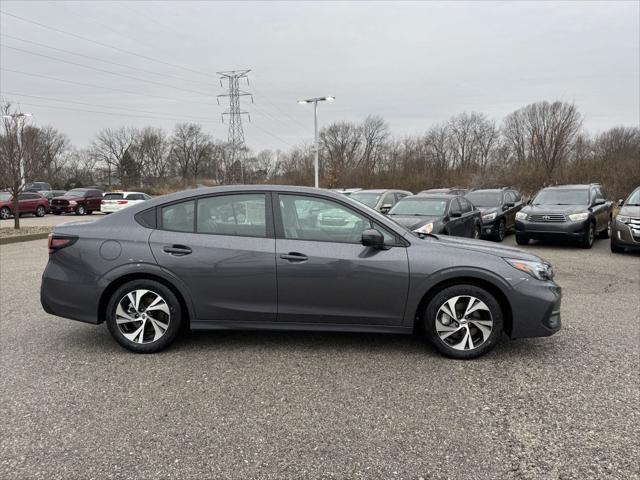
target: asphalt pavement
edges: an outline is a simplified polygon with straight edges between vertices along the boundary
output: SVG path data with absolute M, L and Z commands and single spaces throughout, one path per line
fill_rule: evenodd
M 607 241 L 599 240 L 591 251 L 563 245 L 540 245 L 525 247 L 552 262 L 563 290 L 563 330 L 549 338 L 503 341 L 491 354 L 473 361 L 454 361 L 442 357 L 417 337 L 394 335 L 269 332 L 198 332 L 183 336 L 169 351 L 146 356 L 129 353 L 112 341 L 105 326 L 93 326 L 46 315 L 39 305 L 40 276 L 47 260 L 46 240 L 0 246 L 0 479 L 213 479 L 356 478 L 379 479 L 631 479 L 639 477 L 640 255 L 611 255 Z M 512 235 L 504 243 L 514 244 Z

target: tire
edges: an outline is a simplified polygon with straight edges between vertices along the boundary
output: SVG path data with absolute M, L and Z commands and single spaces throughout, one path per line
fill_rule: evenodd
M 87 210 L 86 214 L 89 215 L 91 215 L 93 212 L 93 210 Z
M 501 242 L 503 241 L 506 235 L 506 224 L 504 219 L 501 219 L 499 223 L 498 228 L 496 232 L 493 237 L 494 241 Z
M 5 220 L 9 219 L 11 216 L 11 210 L 7 207 L 4 207 L 0 208 L 0 219 Z
M 595 239 L 595 224 L 592 222 L 590 222 L 586 232 L 580 242 L 580 246 L 585 249 L 592 249 Z
M 82 215 L 86 214 L 86 210 L 84 206 L 83 205 L 79 205 L 76 207 L 75 214 L 78 215 Z
M 179 333 L 182 321 L 182 313 L 179 301 L 175 295 L 168 287 L 154 280 L 141 279 L 127 282 L 114 292 L 108 302 L 105 314 L 108 329 L 113 338 L 123 347 L 135 353 L 154 353 L 162 350 L 171 344 Z M 131 298 L 139 303 L 137 312 Z M 159 297 L 162 301 L 157 303 L 154 309 L 152 304 Z M 153 317 L 145 317 L 153 309 Z M 117 323 L 116 316 L 120 319 L 121 323 Z M 143 291 L 147 293 L 135 293 Z M 134 307 L 133 311 L 128 307 Z
M 610 243 L 610 248 L 612 253 L 624 253 L 626 248 L 618 246 L 614 241 L 612 237 Z
M 604 230 L 599 233 L 598 237 L 601 239 L 606 239 L 610 237 L 610 236 L 612 221 L 611 217 L 609 217 L 608 220 L 607 226 Z
M 517 245 L 528 245 L 530 240 L 528 236 L 523 234 L 516 233 L 515 237 Z
M 465 284 L 449 286 L 436 294 L 429 303 L 423 317 L 423 329 L 428 340 L 444 356 L 457 359 L 470 359 L 479 357 L 487 353 L 495 347 L 499 340 L 503 330 L 503 315 L 500 305 L 493 295 L 484 289 L 473 285 Z M 463 315 L 469 303 L 478 308 L 465 318 L 469 318 L 469 322 L 457 323 L 465 319 L 456 318 L 452 320 L 445 310 Z M 450 310 L 451 300 L 457 312 Z M 449 332 L 455 329 L 454 333 Z
M 61 215 L 61 212 L 51 212 L 55 215 Z
M 42 206 L 38 206 L 36 210 L 35 215 L 38 217 L 44 217 L 46 213 L 46 209 Z

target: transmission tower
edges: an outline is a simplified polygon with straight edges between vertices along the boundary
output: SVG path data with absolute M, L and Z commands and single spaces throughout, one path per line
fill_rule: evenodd
M 246 79 L 247 85 L 249 85 L 248 74 L 251 70 L 248 69 L 244 70 L 238 70 L 217 72 L 220 77 L 220 83 L 223 87 L 223 81 L 227 81 L 228 85 L 228 93 L 217 95 L 218 104 L 220 101 L 220 97 L 229 97 L 229 108 L 221 114 L 223 124 L 225 116 L 229 116 L 228 142 L 231 147 L 231 175 L 227 172 L 227 181 L 231 183 L 244 182 L 244 162 L 246 155 L 246 151 L 243 127 L 242 124 L 242 115 L 247 115 L 250 122 L 251 121 L 249 113 L 241 109 L 240 101 L 240 97 L 245 96 L 250 96 L 253 104 L 253 95 L 240 89 L 240 79 Z

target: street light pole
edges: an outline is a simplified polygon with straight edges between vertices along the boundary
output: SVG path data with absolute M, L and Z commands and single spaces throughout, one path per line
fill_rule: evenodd
M 315 152 L 314 171 L 314 182 L 315 188 L 319 188 L 319 153 L 318 130 L 318 121 L 317 117 L 318 107 L 318 102 L 325 101 L 332 101 L 336 98 L 332 96 L 325 97 L 317 97 L 298 101 L 299 105 L 300 104 L 314 103 L 314 148 Z

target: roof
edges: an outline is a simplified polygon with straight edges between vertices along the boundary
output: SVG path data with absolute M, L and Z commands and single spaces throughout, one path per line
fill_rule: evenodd
M 418 195 L 414 195 L 406 197 L 400 200 L 401 201 L 406 199 L 415 200 L 419 200 L 419 201 L 427 199 L 441 199 L 439 200 L 445 199 L 447 200 L 460 197 L 457 195 L 446 193 L 439 193 L 435 192 L 433 193 L 425 193 Z

